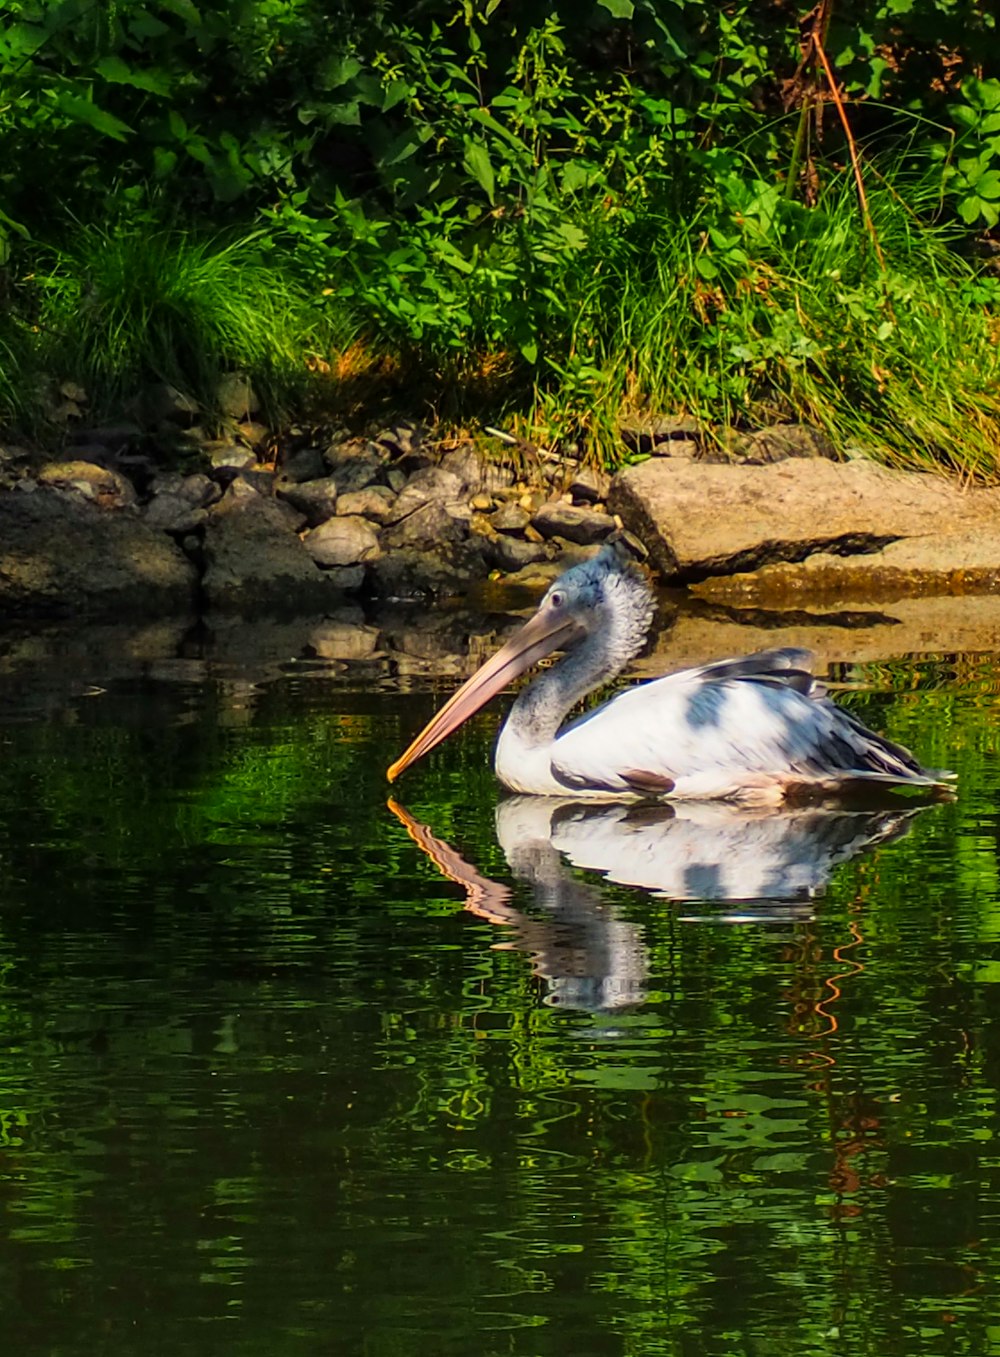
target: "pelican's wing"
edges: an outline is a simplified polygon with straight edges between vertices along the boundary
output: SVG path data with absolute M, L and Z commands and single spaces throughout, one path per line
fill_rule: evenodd
M 565 729 L 553 743 L 552 773 L 568 790 L 698 798 L 730 797 L 763 801 L 780 801 L 797 788 L 830 792 L 855 783 L 936 787 L 941 777 L 924 770 L 907 750 L 869 731 L 859 720 L 824 697 L 808 669 L 808 651 L 778 650 L 680 672 L 628 690 Z

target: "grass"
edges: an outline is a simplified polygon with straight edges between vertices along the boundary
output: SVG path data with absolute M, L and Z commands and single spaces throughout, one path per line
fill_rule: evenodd
M 870 191 L 872 215 L 887 266 L 883 272 L 859 219 L 851 183 L 836 181 L 816 207 L 805 209 L 765 190 L 722 224 L 706 215 L 688 224 L 660 216 L 653 241 L 650 221 L 603 241 L 586 285 L 566 289 L 577 309 L 564 351 L 553 363 L 558 380 L 539 388 L 532 415 L 536 423 L 557 429 L 561 410 L 589 428 L 592 443 L 607 462 L 620 456 L 619 423 L 641 413 L 690 413 L 714 428 L 750 428 L 785 419 L 807 422 L 827 432 L 842 451 L 857 447 L 892 465 L 948 470 L 990 481 L 1000 479 L 1000 359 L 998 349 L 1000 283 L 979 278 L 954 252 L 945 234 L 924 223 L 904 197 L 887 185 Z
M 885 268 L 864 229 L 849 173 L 833 174 L 814 206 L 803 207 L 746 171 L 697 187 L 686 206 L 663 184 L 631 206 L 620 199 L 565 199 L 557 219 L 567 225 L 563 246 L 552 224 L 502 219 L 486 245 L 468 246 L 451 224 L 449 251 L 430 249 L 432 224 L 396 222 L 392 249 L 339 239 L 324 256 L 325 231 L 279 249 L 263 231 L 225 240 L 158 228 L 83 229 L 36 274 L 43 366 L 51 377 L 83 382 L 96 410 L 119 409 L 151 379 L 167 380 L 211 409 L 220 373 L 247 370 L 264 399 L 268 419 L 341 417 L 356 425 L 398 414 L 439 421 L 445 432 L 497 424 L 542 445 L 578 440 L 593 459 L 615 467 L 624 455 L 620 425 L 654 415 L 693 414 L 724 443 L 727 432 L 783 421 L 806 421 L 827 433 L 844 454 L 857 448 L 890 464 L 951 472 L 985 482 L 1000 481 L 1000 279 L 981 276 L 955 252 L 956 237 L 933 223 L 940 199 L 920 178 L 870 176 L 869 205 Z M 24 334 L 0 331 L 0 417 L 12 418 L 24 404 L 17 375 Z M 476 267 L 452 265 L 462 248 L 475 251 Z
M 137 394 L 151 380 L 167 381 L 198 401 L 210 416 L 214 413 L 218 379 L 225 371 L 240 370 L 250 374 L 270 419 L 291 413 L 302 395 L 308 351 L 323 341 L 320 318 L 305 294 L 266 254 L 267 241 L 255 233 L 228 239 L 190 236 L 181 231 L 135 227 L 112 230 L 83 227 L 69 246 L 55 252 L 50 268 L 38 272 L 43 328 L 47 338 L 47 366 L 55 375 L 84 383 L 97 409 L 112 410 Z

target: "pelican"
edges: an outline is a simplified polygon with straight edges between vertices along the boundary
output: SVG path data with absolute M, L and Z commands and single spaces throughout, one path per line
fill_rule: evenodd
M 628 689 L 566 725 L 561 724 L 573 705 L 617 675 L 643 645 L 653 617 L 653 594 L 621 543 L 612 543 L 590 560 L 568 569 L 547 591 L 535 615 L 450 698 L 387 771 L 390 782 L 451 734 L 515 678 L 556 649 L 566 654 L 520 692 L 500 733 L 495 752 L 495 774 L 508 789 L 521 794 L 595 799 L 722 800 L 770 807 L 902 788 L 932 799 L 949 796 L 951 774 L 923 768 L 908 750 L 871 731 L 849 712 L 835 705 L 812 675 L 810 652 L 794 648 L 772 649 L 677 672 Z

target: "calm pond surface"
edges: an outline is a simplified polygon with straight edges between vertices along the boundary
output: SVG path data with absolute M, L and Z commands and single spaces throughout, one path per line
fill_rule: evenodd
M 1000 890 L 997 867 L 1000 689 L 992 656 L 935 653 L 833 668 L 854 711 L 960 777 L 958 801 L 916 812 L 742 819 L 723 812 L 670 815 L 502 800 L 487 763 L 497 712 L 486 714 L 404 778 L 390 807 L 383 771 L 452 684 L 462 661 L 411 641 L 409 664 L 374 629 L 299 650 L 246 624 L 231 630 L 223 659 L 198 635 L 135 646 L 125 637 L 0 640 L 0 1343 L 17 1354 L 363 1354 L 367 1357 L 615 1357 L 619 1354 L 1000 1354 Z M 808 638 L 746 630 L 742 649 Z M 841 660 L 856 653 L 850 632 L 840 633 Z

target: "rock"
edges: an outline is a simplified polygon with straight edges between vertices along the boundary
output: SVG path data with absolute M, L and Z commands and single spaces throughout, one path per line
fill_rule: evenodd
M 133 513 L 107 514 L 94 505 L 41 485 L 30 495 L 11 493 L 0 496 L 0 611 L 5 615 L 50 613 L 113 617 L 188 610 L 192 606 L 198 581 L 195 569 L 172 540 Z
M 260 409 L 260 401 L 247 375 L 239 371 L 221 375 L 216 387 L 215 397 L 217 405 L 222 414 L 235 420 L 245 420 Z
M 326 464 L 323 454 L 318 448 L 304 447 L 293 452 L 282 461 L 280 471 L 283 483 L 300 483 L 314 481 L 326 477 Z
M 217 484 L 208 477 L 200 473 L 185 476 L 176 472 L 159 472 L 153 478 L 151 484 L 152 498 L 168 495 L 181 498 L 190 507 L 206 507 L 220 498 L 221 492 Z
M 207 507 L 218 501 L 221 495 L 218 485 L 209 477 L 202 473 L 193 473 L 181 478 L 181 483 L 176 492 L 195 507 Z
M 546 559 L 550 553 L 544 544 L 533 543 L 499 533 L 495 539 L 486 543 L 484 551 L 487 562 L 494 568 L 507 572 L 516 571 Z
M 406 473 L 399 468 L 389 468 L 385 474 L 385 478 L 387 485 L 396 493 L 400 493 L 405 486 L 407 481 Z
M 402 548 L 419 549 L 435 548 L 442 544 L 459 542 L 465 535 L 464 526 L 449 514 L 442 503 L 431 499 L 400 520 L 383 529 L 379 539 L 384 551 L 394 551 Z M 398 509 L 398 500 L 393 510 L 394 516 Z
M 321 623 L 312 632 L 310 640 L 316 654 L 319 658 L 352 661 L 368 660 L 375 654 L 379 636 L 378 628 L 365 625 L 361 622 L 355 623 L 331 619 Z
M 410 548 L 398 549 L 384 555 L 369 567 L 369 583 L 376 596 L 385 599 L 409 600 L 465 592 L 470 581 L 485 575 L 486 565 L 481 555 L 468 543 L 458 543 L 446 551 L 426 551 Z
M 620 427 L 621 438 L 630 451 L 642 454 L 655 454 L 664 446 L 675 440 L 701 442 L 702 427 L 696 419 L 685 416 L 653 417 Z
M 521 534 L 528 525 L 530 521 L 528 512 L 518 504 L 508 503 L 491 516 L 490 520 L 493 528 L 499 533 L 512 534 Z
M 89 401 L 88 393 L 82 386 L 71 380 L 60 382 L 59 389 L 60 394 L 67 400 L 71 401 L 78 405 L 86 405 Z
M 258 461 L 255 451 L 237 444 L 226 441 L 208 445 L 204 449 L 209 459 L 213 472 L 240 471 L 256 466 Z
M 373 441 L 388 451 L 394 458 L 407 457 L 418 451 L 422 440 L 422 430 L 410 423 L 403 422 L 379 431 Z
M 568 491 L 574 503 L 592 505 L 605 501 L 609 492 L 611 478 L 607 473 L 592 467 L 581 467 L 569 481 Z
M 363 517 L 332 517 L 306 533 L 302 539 L 304 547 L 314 561 L 323 566 L 352 566 L 376 560 L 381 553 L 377 533 Z
M 258 452 L 264 450 L 272 437 L 270 429 L 265 425 L 256 421 L 244 420 L 236 423 L 236 432 L 240 441 Z
M 763 566 L 755 572 L 716 577 L 691 587 L 699 596 L 743 607 L 774 609 L 802 606 L 806 602 L 822 603 L 832 610 L 839 604 L 851 605 L 876 599 L 885 604 L 932 594 L 960 595 L 1000 592 L 1000 530 L 990 525 L 952 533 L 907 538 L 890 543 L 879 551 L 858 556 L 842 556 L 819 552 L 800 562 L 784 562 Z
M 193 531 L 207 520 L 208 514 L 207 509 L 195 506 L 178 493 L 161 492 L 151 499 L 145 510 L 145 520 L 148 525 L 172 534 L 185 534 Z
M 308 526 L 314 527 L 326 521 L 337 512 L 338 498 L 338 487 L 333 477 L 325 477 L 321 479 L 299 483 L 286 483 L 279 477 L 275 488 L 277 496 L 291 505 L 304 515 Z
M 340 496 L 337 503 L 337 514 L 359 515 L 381 525 L 394 521 L 393 505 L 396 497 L 393 491 L 386 486 L 372 485 L 362 490 Z
M 298 536 L 290 529 L 287 516 L 295 512 L 275 499 L 268 499 L 249 489 L 232 494 L 239 484 L 237 480 L 213 510 L 205 526 L 204 555 L 206 566 L 201 588 L 209 609 L 237 609 L 244 613 L 280 609 L 283 614 L 326 607 L 340 596 L 336 585 L 318 569 Z
M 305 516 L 294 506 L 284 501 L 264 495 L 243 475 L 233 480 L 220 500 L 211 509 L 213 519 L 224 517 L 233 513 L 238 513 L 249 506 L 259 518 L 270 521 L 277 530 L 298 533 L 305 525 Z
M 512 484 L 515 478 L 512 467 L 480 454 L 471 444 L 462 444 L 447 453 L 440 461 L 440 468 L 458 476 L 462 483 L 462 494 L 493 493 Z
M 738 460 L 752 464 L 769 464 L 792 458 L 807 458 L 822 457 L 836 459 L 836 450 L 830 438 L 821 431 L 801 424 L 784 424 L 765 428 L 737 440 L 732 449 Z
M 881 550 L 890 542 L 909 537 L 931 537 L 974 529 L 992 530 L 1000 510 L 1000 490 L 965 491 L 942 477 L 891 470 L 863 460 L 840 464 L 817 458 L 786 461 L 770 466 L 700 465 L 652 460 L 621 471 L 614 479 L 608 505 L 650 550 L 651 561 L 666 583 L 691 583 L 714 575 L 735 574 L 782 561 L 798 562 L 820 552 L 856 556 Z
M 111 469 L 88 461 L 72 461 L 49 464 L 41 468 L 36 477 L 41 485 L 62 490 L 73 491 L 94 502 L 101 508 L 120 508 L 134 504 L 136 500 L 135 489 L 126 477 Z
M 615 520 L 607 514 L 590 509 L 557 502 L 543 505 L 532 518 L 531 525 L 546 538 L 559 536 L 581 545 L 587 545 L 601 541 L 616 528 Z
M 195 400 L 168 383 L 162 382 L 149 384 L 141 396 L 141 405 L 144 421 L 151 425 L 158 425 L 165 422 L 183 426 L 193 424 L 198 416 L 200 407 Z
M 435 465 L 420 469 L 410 476 L 394 504 L 392 521 L 397 521 L 409 515 L 422 506 L 431 502 L 454 501 L 461 497 L 462 483 L 459 477 L 453 473 Z
M 363 489 L 381 479 L 386 457 L 384 451 L 362 439 L 351 439 L 329 445 L 324 455 L 326 466 L 336 483 L 340 493 L 345 494 Z
M 266 497 L 271 497 L 275 491 L 275 473 L 269 469 L 254 466 L 240 471 L 240 479 L 259 493 Z
M 495 506 L 494 501 L 491 495 L 486 493 L 480 493 L 473 496 L 470 501 L 470 506 L 474 511 L 482 513 L 489 513 Z

